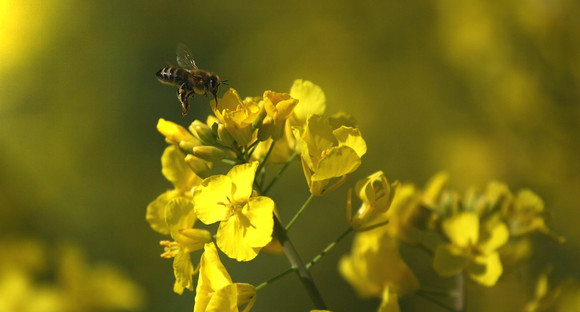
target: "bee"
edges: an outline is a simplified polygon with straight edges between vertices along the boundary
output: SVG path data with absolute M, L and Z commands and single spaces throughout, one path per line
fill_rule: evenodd
M 177 62 L 179 67 L 172 66 L 163 68 L 156 73 L 156 76 L 160 82 L 171 85 L 179 86 L 177 96 L 182 106 L 182 113 L 184 117 L 189 111 L 189 99 L 194 97 L 195 94 L 201 94 L 206 95 L 210 93 L 214 96 L 217 105 L 217 95 L 218 89 L 221 83 L 219 76 L 215 74 L 198 68 L 193 58 L 191 51 L 183 44 L 179 44 L 177 48 Z

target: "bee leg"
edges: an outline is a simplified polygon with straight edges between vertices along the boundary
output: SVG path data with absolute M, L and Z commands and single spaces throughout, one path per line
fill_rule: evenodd
M 189 89 L 185 83 L 180 86 L 180 87 L 177 92 L 177 96 L 182 106 L 182 114 L 183 116 L 187 115 L 189 108 L 189 98 L 194 96 L 195 92 L 193 90 L 189 90 Z

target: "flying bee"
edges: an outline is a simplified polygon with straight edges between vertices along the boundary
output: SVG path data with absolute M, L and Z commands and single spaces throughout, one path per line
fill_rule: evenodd
M 182 106 L 182 113 L 184 117 L 189 111 L 189 98 L 193 98 L 195 94 L 201 94 L 206 95 L 210 93 L 214 96 L 217 105 L 217 95 L 218 89 L 221 83 L 219 76 L 215 74 L 198 68 L 193 58 L 191 51 L 183 44 L 179 44 L 177 48 L 177 62 L 179 67 L 172 66 L 163 68 L 156 73 L 156 76 L 160 82 L 171 85 L 179 86 L 177 96 Z

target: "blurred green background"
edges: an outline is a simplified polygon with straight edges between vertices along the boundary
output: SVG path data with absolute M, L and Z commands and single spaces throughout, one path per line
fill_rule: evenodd
M 148 300 L 147 311 L 192 311 L 194 295 L 188 291 L 181 296 L 172 293 L 173 275 L 170 260 L 161 259 L 158 241 L 165 238 L 152 231 L 144 218 L 146 205 L 171 185 L 161 176 L 160 156 L 166 144 L 155 128 L 159 117 L 186 125 L 195 119 L 206 120 L 209 98 L 198 96 L 193 100 L 191 113 L 184 119 L 173 88 L 161 85 L 154 77 L 155 72 L 175 60 L 175 46 L 181 41 L 191 48 L 200 67 L 217 73 L 243 96 L 261 96 L 264 90 L 287 92 L 296 77 L 311 80 L 325 90 L 329 114 L 342 110 L 355 115 L 370 148 L 361 167 L 343 187 L 328 197 L 318 198 L 289 234 L 305 260 L 315 255 L 347 226 L 344 220 L 345 192 L 359 178 L 383 169 L 389 178 L 422 185 L 436 170 L 449 170 L 452 186 L 460 190 L 495 179 L 507 182 L 513 191 L 526 186 L 540 194 L 553 216 L 550 228 L 569 239 L 563 246 L 539 236 L 532 266 L 554 263 L 556 276 L 580 276 L 580 230 L 577 198 L 580 181 L 580 5 L 573 0 L 441 1 L 89 1 L 67 0 L 24 1 L 0 0 L 0 238 L 35 237 L 49 242 L 74 241 L 84 249 L 90 259 L 110 261 L 124 268 L 132 279 L 145 288 Z M 379 301 L 360 301 L 336 270 L 337 260 L 350 249 L 348 238 L 313 269 L 313 275 L 330 307 L 336 311 L 375 310 Z M 507 277 L 491 290 L 470 284 L 470 311 L 514 311 L 531 298 L 534 276 Z M 260 292 L 254 311 L 307 311 L 311 306 L 296 277 L 288 276 Z M 298 162 L 271 192 L 286 222 L 309 195 Z M 249 264 L 235 264 L 221 256 L 235 281 L 258 284 L 288 267 L 286 258 L 265 254 Z M 402 300 L 403 309 L 437 308 L 417 296 Z

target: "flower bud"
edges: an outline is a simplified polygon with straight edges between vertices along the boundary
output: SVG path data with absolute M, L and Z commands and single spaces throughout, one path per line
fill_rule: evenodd
M 212 171 L 210 167 L 205 160 L 199 158 L 191 154 L 187 154 L 185 158 L 186 163 L 187 162 L 194 173 L 201 178 L 204 179 L 208 177 L 212 174 Z
M 363 202 L 361 206 L 352 219 L 351 224 L 354 229 L 360 229 L 366 226 L 369 226 L 371 222 L 385 215 L 385 212 L 389 209 L 398 186 L 398 181 L 392 184 L 390 184 L 382 171 L 379 171 L 361 180 L 358 181 L 355 186 L 355 193 Z
M 256 288 L 252 285 L 245 283 L 235 283 L 237 288 L 237 306 L 241 306 L 247 303 L 251 307 L 254 303 L 256 299 Z M 247 307 L 245 308 L 249 310 Z
M 267 116 L 263 121 L 259 128 L 258 135 L 258 140 L 260 141 L 264 141 L 271 137 L 273 133 L 274 129 L 274 120 L 269 116 Z
M 197 146 L 193 148 L 193 154 L 198 157 L 204 160 L 210 161 L 211 162 L 215 162 L 220 161 L 226 157 L 226 154 L 224 150 L 214 146 Z
M 205 145 L 213 145 L 217 142 L 216 137 L 216 135 L 208 125 L 198 120 L 195 120 L 190 126 L 189 128 L 190 132 L 197 136 L 204 144 Z
M 197 146 L 203 146 L 203 144 L 201 142 L 197 141 L 180 141 L 179 143 L 179 147 L 183 150 L 188 152 L 188 153 L 192 152 L 193 148 Z
M 228 131 L 223 124 L 217 124 L 216 122 L 217 127 L 217 131 L 219 140 L 225 145 L 228 146 L 232 146 L 234 142 L 234 140 L 230 133 Z
M 166 141 L 171 144 L 178 144 L 182 141 L 192 141 L 196 144 L 200 144 L 199 140 L 196 138 L 184 128 L 181 126 L 172 122 L 164 120 L 163 118 L 160 118 L 157 125 L 157 130 L 166 137 Z

